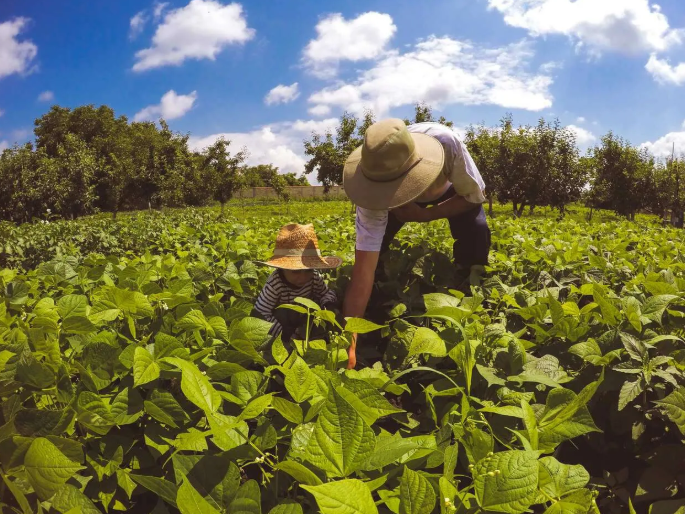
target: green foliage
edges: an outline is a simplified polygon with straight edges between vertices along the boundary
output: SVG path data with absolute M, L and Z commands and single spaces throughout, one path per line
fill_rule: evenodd
M 217 218 L 216 211 L 185 210 L 120 217 L 115 223 L 98 217 L 11 229 L 3 241 L 5 266 L 0 271 L 0 509 L 10 512 L 198 512 L 298 514 L 537 512 L 627 513 L 629 499 L 637 512 L 675 512 L 683 504 L 684 418 L 685 248 L 675 229 L 615 220 L 593 224 L 573 219 L 496 217 L 492 222 L 494 245 L 487 277 L 467 295 L 453 290 L 446 223 L 407 226 L 384 264 L 392 273 L 377 283 L 379 296 L 365 319 L 338 320 L 304 298 L 290 306 L 305 312 L 328 339 L 270 340 L 269 323 L 252 317 L 252 304 L 271 271 L 254 263 L 270 256 L 275 232 L 285 217 Z M 296 212 L 296 221 L 314 219 L 324 252 L 352 258 L 355 223 L 347 208 L 326 217 L 331 204 Z M 351 332 L 363 333 L 356 350 L 370 366 L 346 371 L 346 351 Z M 330 286 L 342 291 L 351 271 L 343 266 L 326 276 Z

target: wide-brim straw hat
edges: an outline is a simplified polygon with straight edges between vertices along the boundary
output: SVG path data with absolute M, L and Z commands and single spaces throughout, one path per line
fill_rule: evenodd
M 420 196 L 432 185 L 442 172 L 444 161 L 444 149 L 437 139 L 421 133 L 410 133 L 402 119 L 387 119 L 371 125 L 366 131 L 363 145 L 354 150 L 345 163 L 343 175 L 343 187 L 349 198 L 358 206 L 373 210 L 387 210 L 410 203 Z
M 288 224 L 280 228 L 273 255 L 268 261 L 263 261 L 262 264 L 281 269 L 292 270 L 321 269 L 329 269 L 336 268 L 342 264 L 342 259 L 334 256 L 322 256 L 318 246 L 318 240 L 313 225 Z

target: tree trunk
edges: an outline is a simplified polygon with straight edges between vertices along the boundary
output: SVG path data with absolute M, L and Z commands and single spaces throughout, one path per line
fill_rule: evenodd
M 488 215 L 491 217 L 493 217 L 493 199 L 491 195 L 488 200 Z
M 513 201 L 513 212 L 515 217 L 518 217 L 518 203 L 517 201 Z
M 517 217 L 521 217 L 525 208 L 526 204 L 526 200 L 524 199 L 519 206 L 519 211 L 518 209 Z

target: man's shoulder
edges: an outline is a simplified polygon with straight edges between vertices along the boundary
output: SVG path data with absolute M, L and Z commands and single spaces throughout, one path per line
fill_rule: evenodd
M 461 141 L 457 133 L 449 127 L 436 122 L 424 122 L 410 125 L 407 128 L 409 132 L 426 134 L 437 139 L 444 144 L 456 145 Z

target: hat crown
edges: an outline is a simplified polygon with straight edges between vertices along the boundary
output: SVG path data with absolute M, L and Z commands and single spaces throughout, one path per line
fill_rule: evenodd
M 417 154 L 415 143 L 405 124 L 402 120 L 393 118 L 384 120 L 373 124 L 366 131 L 361 153 L 361 160 L 360 165 L 362 173 L 370 180 L 378 182 L 385 182 L 395 180 L 409 171 L 420 159 Z
M 275 250 L 300 250 L 311 249 L 318 250 L 318 240 L 312 224 L 302 225 L 293 223 L 283 226 L 279 231 L 276 241 Z

